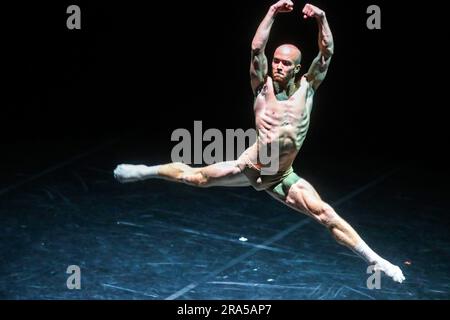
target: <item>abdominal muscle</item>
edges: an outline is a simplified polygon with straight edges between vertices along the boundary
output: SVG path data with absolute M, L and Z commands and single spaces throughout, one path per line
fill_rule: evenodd
M 248 150 L 249 157 L 253 164 L 260 166 L 266 166 L 267 158 L 272 159 L 267 154 L 267 146 L 275 147 L 277 145 L 278 154 L 279 172 L 287 170 L 291 167 L 293 162 L 301 147 L 306 133 L 309 122 L 309 114 L 312 104 L 312 96 L 307 96 L 308 84 L 305 79 L 301 87 L 296 91 L 297 99 L 290 99 L 267 104 L 263 101 L 264 97 L 263 93 L 258 94 L 255 100 L 254 107 L 256 128 L 258 133 L 258 139 L 254 146 L 250 147 Z M 261 154 L 266 161 L 260 162 Z
M 260 170 L 266 167 L 270 167 L 272 163 L 267 161 L 273 161 L 272 157 L 277 155 L 273 154 L 271 148 L 276 148 L 276 143 L 265 143 L 258 137 L 257 141 L 245 151 L 241 157 L 247 166 L 253 168 L 251 169 Z M 275 158 L 278 163 L 278 172 L 283 172 L 287 170 L 291 167 L 298 152 L 294 140 L 288 137 L 281 137 L 277 140 L 278 146 L 278 157 Z
M 267 148 L 273 152 L 275 152 L 269 148 L 278 148 L 278 161 L 279 167 L 278 172 L 285 171 L 291 167 L 299 150 L 296 147 L 295 139 L 289 136 L 281 136 L 276 139 L 276 143 L 273 142 L 269 143 L 270 147 L 267 147 L 267 144 L 262 144 L 258 138 L 258 150 L 260 153 L 265 152 L 263 156 L 270 158 L 271 153 L 267 153 Z M 266 164 L 267 167 L 270 164 Z M 268 154 L 269 156 L 265 155 Z

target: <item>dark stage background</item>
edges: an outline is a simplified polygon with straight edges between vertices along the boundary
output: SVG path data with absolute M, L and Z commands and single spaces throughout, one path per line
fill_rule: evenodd
M 23 4 L 4 10 L 7 23 L 4 45 L 6 68 L 4 87 L 2 138 L 5 142 L 18 142 L 58 140 L 63 145 L 80 138 L 89 141 L 125 135 L 137 129 L 149 148 L 155 143 L 170 144 L 170 134 L 178 127 L 193 129 L 193 120 L 202 120 L 205 128 L 253 128 L 252 97 L 249 81 L 250 42 L 271 1 L 182 1 L 173 4 L 159 3 L 146 4 L 123 2 L 79 2 L 82 12 L 82 30 L 67 30 L 66 23 L 68 2 Z M 435 72 L 442 72 L 445 62 L 442 56 L 443 21 L 424 12 L 409 2 L 376 2 L 382 8 L 382 30 L 368 30 L 366 26 L 368 1 L 317 1 L 313 3 L 326 10 L 335 40 L 335 55 L 326 80 L 316 95 L 311 127 L 303 152 L 323 152 L 332 149 L 333 154 L 364 153 L 411 157 L 427 153 L 439 144 L 443 106 L 437 99 L 438 83 Z M 315 21 L 304 21 L 299 13 L 304 3 L 296 1 L 295 13 L 279 15 L 273 27 L 271 38 L 266 52 L 269 58 L 277 45 L 288 41 L 298 45 L 303 53 L 303 73 L 307 70 L 317 51 L 317 29 Z
M 201 120 L 204 128 L 234 129 L 254 127 L 249 71 L 251 39 L 272 1 L 245 0 L 217 1 L 129 2 L 61 1 L 50 3 L 40 1 L 2 5 L 2 84 L 0 138 L 0 210 L 3 221 L 1 253 L 5 257 L 15 250 L 17 257 L 5 259 L 1 269 L 0 299 L 57 298 L 117 299 L 164 298 L 195 279 L 188 266 L 157 276 L 154 281 L 162 286 L 155 292 L 137 288 L 149 279 L 146 271 L 136 270 L 147 256 L 149 242 L 168 249 L 173 234 L 161 233 L 164 228 L 147 224 L 141 233 L 150 237 L 140 249 L 128 231 L 112 239 L 109 231 L 127 219 L 128 226 L 142 218 L 138 211 L 158 208 L 175 216 L 161 218 L 161 226 L 176 227 L 192 216 L 192 229 L 201 224 L 204 231 L 217 235 L 232 226 L 239 230 L 244 224 L 261 236 L 261 243 L 271 235 L 296 223 L 299 216 L 288 216 L 287 209 L 251 189 L 240 191 L 194 191 L 184 186 L 162 183 L 122 186 L 112 179 L 112 171 L 117 164 L 170 162 L 171 134 L 176 128 L 186 128 L 192 132 L 194 121 Z M 410 287 L 393 287 L 373 297 L 380 299 L 448 299 L 448 178 L 444 153 L 448 147 L 446 108 L 447 41 L 449 37 L 440 2 L 433 1 L 416 5 L 408 1 L 312 1 L 325 11 L 334 36 L 335 53 L 326 79 L 316 93 L 309 133 L 294 168 L 314 184 L 326 199 L 337 203 L 365 185 L 393 168 L 404 169 L 384 185 L 375 188 L 354 202 L 346 200 L 342 211 L 392 257 L 398 257 L 399 264 L 412 259 L 414 271 L 406 269 Z M 306 72 L 318 50 L 316 21 L 303 19 L 299 13 L 305 2 L 296 0 L 294 13 L 279 15 L 274 24 L 266 53 L 269 59 L 277 45 L 288 41 L 298 45 L 303 53 L 302 71 Z M 350 290 L 366 280 L 345 278 L 347 289 L 323 287 L 307 296 L 288 293 L 273 296 L 268 292 L 238 296 L 206 292 L 183 296 L 188 299 L 233 298 L 363 298 L 372 297 L 368 289 Z M 43 279 L 21 259 L 30 259 L 47 274 L 60 272 L 68 264 L 85 261 L 87 269 L 97 271 L 90 279 L 105 291 L 67 292 L 63 272 L 56 290 L 51 277 Z M 167 249 L 161 256 L 176 261 L 195 260 L 205 242 L 185 241 L 182 236 L 174 236 L 175 248 L 181 249 L 178 257 Z M 329 236 L 308 228 L 312 236 L 302 234 L 300 246 L 322 241 L 314 252 L 334 252 Z M 66 9 L 71 3 L 81 6 L 81 30 L 68 30 Z M 368 30 L 366 9 L 371 3 L 381 6 L 381 30 Z M 222 257 L 197 264 L 217 269 L 214 263 L 226 265 L 235 253 L 233 248 L 224 248 Z M 39 242 L 68 244 L 63 248 L 40 252 Z M 30 273 L 41 287 L 24 289 L 21 279 L 27 279 Z M 332 262 L 328 260 L 312 268 L 320 275 Z M 362 264 L 352 264 L 349 259 L 342 265 L 357 269 L 365 276 Z M 209 208 L 214 207 L 242 214 L 237 218 Z M 283 247 L 296 252 L 299 243 L 293 240 Z M 102 264 L 117 253 L 112 270 Z M 211 215 L 221 224 L 206 224 Z M 98 242 L 101 249 L 93 250 L 90 244 Z M 129 274 L 130 279 L 117 280 L 122 274 Z M 382 222 L 368 218 L 384 215 Z M 219 245 L 210 248 L 213 253 L 221 250 Z M 261 257 L 262 265 L 273 258 Z M 273 269 L 280 274 L 286 274 L 285 269 Z M 315 279 L 306 279 L 314 289 Z M 130 285 L 125 291 L 114 287 Z M 74 225 L 84 230 L 76 233 Z M 102 250 L 111 250 L 101 257 Z

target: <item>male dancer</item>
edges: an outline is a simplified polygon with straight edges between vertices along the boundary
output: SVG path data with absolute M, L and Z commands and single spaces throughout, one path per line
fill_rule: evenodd
M 264 190 L 272 196 L 292 208 L 309 216 L 326 227 L 338 243 L 346 246 L 355 252 L 378 270 L 400 283 L 405 279 L 400 268 L 381 257 L 370 248 L 350 225 L 338 215 L 330 205 L 323 201 L 313 186 L 294 172 L 292 165 L 305 139 L 309 124 L 314 95 L 326 75 L 334 50 L 333 37 L 324 11 L 310 4 L 305 5 L 302 11 L 304 19 L 312 18 L 317 21 L 319 32 L 318 40 L 319 52 L 306 74 L 300 76 L 301 51 L 292 44 L 281 45 L 275 50 L 272 61 L 272 78 L 268 76 L 268 66 L 265 49 L 276 14 L 293 11 L 293 3 L 289 0 L 281 0 L 270 7 L 265 17 L 259 26 L 252 42 L 250 73 L 252 90 L 255 96 L 254 108 L 257 131 L 257 141 L 236 160 L 217 163 L 206 167 L 194 168 L 182 163 L 172 163 L 153 166 L 121 164 L 115 169 L 114 176 L 121 182 L 129 182 L 155 178 L 161 178 L 200 187 L 223 186 L 252 186 L 257 190 Z M 269 164 L 261 162 L 261 150 L 271 149 L 276 156 L 276 170 L 268 171 Z

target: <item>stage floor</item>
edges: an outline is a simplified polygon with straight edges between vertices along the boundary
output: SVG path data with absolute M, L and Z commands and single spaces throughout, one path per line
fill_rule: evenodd
M 333 159 L 300 155 L 296 163 L 298 174 L 308 180 L 319 192 L 361 235 L 375 251 L 401 268 L 407 279 L 402 285 L 382 276 L 380 289 L 367 289 L 366 263 L 349 250 L 335 243 L 328 231 L 306 216 L 296 213 L 263 192 L 257 192 L 250 187 L 200 189 L 159 180 L 152 180 L 130 184 L 119 184 L 113 179 L 112 170 L 119 163 L 140 163 L 153 164 L 169 161 L 169 155 L 135 151 L 140 147 L 117 141 L 89 152 L 57 157 L 39 155 L 14 162 L 12 155 L 1 170 L 0 197 L 0 249 L 2 260 L 0 267 L 0 299 L 271 299 L 450 299 L 450 248 L 447 195 L 438 181 L 439 169 L 425 166 L 419 162 L 395 163 L 388 160 L 349 156 Z M 66 285 L 68 265 L 78 265 L 81 271 L 81 289 L 69 290 Z

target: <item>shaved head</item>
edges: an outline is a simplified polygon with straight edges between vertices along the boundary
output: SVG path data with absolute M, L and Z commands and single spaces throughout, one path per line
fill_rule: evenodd
M 295 63 L 296 64 L 300 64 L 301 60 L 301 52 L 295 45 L 289 44 L 283 44 L 278 47 L 275 51 L 274 55 L 278 54 L 282 54 L 284 56 L 290 57 Z
M 283 44 L 276 49 L 273 56 L 272 65 L 272 73 L 274 82 L 277 86 L 280 85 L 283 87 L 291 86 L 295 82 L 300 70 L 301 66 L 301 53 L 299 49 L 294 45 L 290 44 Z

